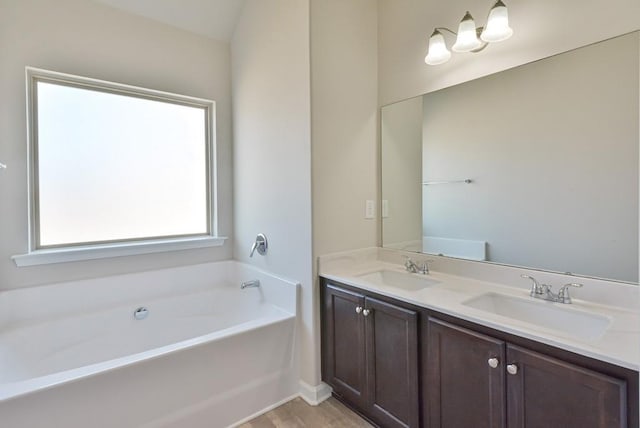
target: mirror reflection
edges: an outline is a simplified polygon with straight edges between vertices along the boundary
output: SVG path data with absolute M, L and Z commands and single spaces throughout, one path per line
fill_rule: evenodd
M 382 107 L 382 185 L 383 247 L 392 248 L 638 283 L 638 215 L 639 69 L 640 35 L 636 32 L 390 105 Z

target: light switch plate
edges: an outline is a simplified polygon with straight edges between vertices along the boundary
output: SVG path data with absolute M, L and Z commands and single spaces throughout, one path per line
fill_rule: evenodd
M 366 200 L 365 211 L 365 219 L 375 219 L 375 201 L 373 200 Z

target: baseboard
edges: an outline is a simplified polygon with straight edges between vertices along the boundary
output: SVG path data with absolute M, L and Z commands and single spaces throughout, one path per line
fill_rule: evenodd
M 298 397 L 298 393 L 277 402 L 241 420 L 236 422 L 228 427 L 229 428 L 236 427 L 245 423 L 262 415 Z
M 301 398 L 310 405 L 315 406 L 321 403 L 330 397 L 332 393 L 332 388 L 328 385 L 322 381 L 319 385 L 314 386 L 310 385 L 303 381 L 299 381 L 299 393 Z
M 316 386 L 312 386 L 303 381 L 299 381 L 299 388 L 300 386 L 299 394 L 295 394 L 263 409 L 229 426 L 228 428 L 236 427 L 276 408 L 298 397 L 300 397 L 310 405 L 314 406 L 318 405 L 327 399 L 332 396 L 332 388 L 323 382 Z
M 229 426 L 228 428 L 236 427 L 260 416 L 298 397 L 300 397 L 310 405 L 314 406 L 318 405 L 327 399 L 332 396 L 332 388 L 323 382 L 316 386 L 312 386 L 300 380 L 299 385 L 300 389 L 299 394 L 295 394 L 269 406 Z

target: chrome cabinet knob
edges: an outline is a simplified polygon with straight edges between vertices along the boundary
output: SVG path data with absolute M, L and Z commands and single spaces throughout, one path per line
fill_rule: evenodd
M 365 317 L 369 315 L 371 311 L 370 309 L 364 309 L 362 312 Z
M 488 360 L 488 365 L 492 368 L 497 368 L 499 364 L 499 362 L 498 358 L 494 357 L 493 357 L 489 359 Z
M 363 308 L 361 306 L 357 306 L 355 309 L 355 311 L 358 315 L 359 314 L 362 312 Z
M 507 367 L 507 372 L 512 375 L 514 375 L 518 373 L 518 368 L 516 364 L 508 364 Z

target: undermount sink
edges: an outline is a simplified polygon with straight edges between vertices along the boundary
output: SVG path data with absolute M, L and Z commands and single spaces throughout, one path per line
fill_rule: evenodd
M 436 284 L 440 282 L 435 280 L 434 280 L 425 275 L 400 272 L 389 270 L 381 270 L 360 275 L 359 276 L 360 278 L 376 285 L 395 288 L 410 291 L 417 291 Z
M 610 319 L 601 315 L 584 312 L 570 307 L 564 308 L 559 306 L 560 304 L 531 299 L 515 297 L 494 293 L 486 293 L 462 303 L 466 306 L 528 323 L 540 327 L 582 339 L 594 340 L 602 336 L 610 324 Z

